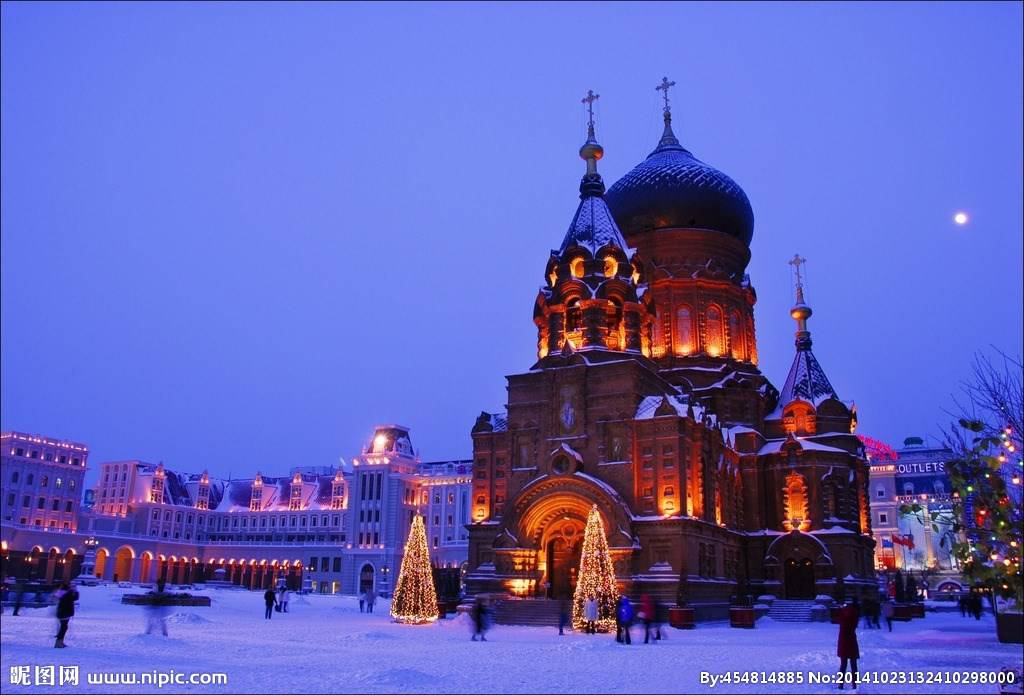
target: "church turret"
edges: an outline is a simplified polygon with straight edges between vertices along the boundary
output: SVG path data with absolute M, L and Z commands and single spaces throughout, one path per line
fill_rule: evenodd
M 538 356 L 542 360 L 549 356 L 568 352 L 596 350 L 649 354 L 648 330 L 650 319 L 648 304 L 643 300 L 639 265 L 628 251 L 628 246 L 603 199 L 605 188 L 603 180 L 597 169 L 597 162 L 603 155 L 603 147 L 596 141 L 592 105 L 599 95 L 589 91 L 583 102 L 588 106 L 588 138 L 580 149 L 580 155 L 587 165 L 580 186 L 580 203 L 559 249 L 552 251 L 546 269 L 547 285 L 540 290 L 535 305 L 534 320 L 538 327 Z
M 778 400 L 778 409 L 767 419 L 769 426 L 774 422 L 777 427 L 780 422 L 784 433 L 799 436 L 822 434 L 830 432 L 852 432 L 856 421 L 852 410 L 841 401 L 813 352 L 811 336 L 807 323 L 813 312 L 810 306 L 805 302 L 802 267 L 807 261 L 797 255 L 789 262 L 795 269 L 795 303 L 789 313 L 798 326 L 795 335 L 796 354 Z

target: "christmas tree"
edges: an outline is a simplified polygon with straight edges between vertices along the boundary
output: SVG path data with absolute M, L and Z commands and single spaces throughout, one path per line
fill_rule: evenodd
M 438 606 L 424 524 L 422 516 L 417 513 L 413 519 L 391 605 L 391 615 L 397 622 L 412 623 L 426 623 L 438 620 Z
M 619 594 L 612 559 L 609 551 L 602 521 L 596 504 L 589 513 L 582 546 L 580 566 L 572 607 L 572 623 L 575 630 L 585 629 L 586 623 L 584 607 L 587 600 L 592 596 L 597 599 L 598 609 L 597 628 L 603 630 L 611 630 L 615 624 L 615 610 L 617 599 Z

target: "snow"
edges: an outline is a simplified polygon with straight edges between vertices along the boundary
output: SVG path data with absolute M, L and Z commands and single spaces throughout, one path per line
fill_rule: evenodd
M 834 672 L 838 665 L 835 650 L 837 627 L 828 623 L 779 623 L 763 617 L 753 630 L 730 629 L 726 623 L 702 623 L 693 631 L 668 630 L 668 640 L 655 645 L 642 645 L 642 630 L 633 629 L 634 645 L 617 645 L 611 636 L 570 633 L 560 638 L 554 628 L 496 626 L 484 642 L 472 642 L 464 616 L 421 627 L 391 623 L 385 600 L 379 600 L 375 614 L 360 614 L 354 597 L 310 595 L 293 599 L 288 614 L 275 613 L 271 621 L 264 620 L 262 593 L 237 590 L 200 590 L 214 600 L 210 608 L 176 608 L 169 625 L 170 636 L 143 635 L 144 608 L 119 604 L 124 588 L 101 586 L 81 588 L 81 600 L 67 638 L 68 650 L 52 649 L 55 622 L 51 609 L 28 609 L 16 618 L 5 612 L 0 640 L 0 680 L 4 693 L 87 692 L 344 692 L 349 693 L 496 692 L 779 692 L 779 686 L 768 684 L 719 684 L 712 690 L 700 683 L 700 672 L 782 670 Z M 1020 646 L 998 644 L 991 615 L 975 622 L 956 613 L 929 614 L 926 619 L 894 624 L 894 631 L 859 629 L 861 671 L 956 670 L 998 670 L 1004 666 L 1022 667 Z M 88 685 L 85 673 L 125 671 L 142 674 L 155 670 L 191 673 L 226 672 L 228 685 L 180 687 Z M 11 666 L 79 665 L 79 687 L 10 686 Z M 997 687 L 981 684 L 902 686 L 863 684 L 859 693 L 997 693 Z M 786 685 L 786 692 L 835 693 L 835 685 Z

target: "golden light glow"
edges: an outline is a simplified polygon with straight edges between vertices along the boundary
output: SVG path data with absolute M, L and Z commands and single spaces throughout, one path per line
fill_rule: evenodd
M 415 514 L 408 539 L 405 545 L 403 558 L 393 597 L 391 608 L 391 616 L 398 622 L 417 624 L 433 622 L 438 619 L 438 604 L 433 577 L 423 518 L 420 514 Z
M 785 517 L 783 524 L 787 531 L 799 530 L 804 531 L 810 528 L 810 522 L 807 510 L 807 493 L 806 484 L 802 475 L 792 471 L 785 478 L 784 499 Z
M 615 627 L 615 606 L 619 594 L 612 559 L 609 551 L 602 521 L 597 506 L 593 505 L 589 513 L 581 553 L 580 567 L 573 599 L 572 622 L 574 629 L 581 630 L 586 627 L 585 606 L 587 599 L 594 596 L 598 605 L 598 616 L 597 625 L 599 629 L 609 630 Z
M 604 262 L 604 272 L 605 276 L 610 278 L 615 276 L 618 271 L 618 261 L 611 255 L 605 257 Z
M 584 260 L 581 258 L 575 258 L 570 263 L 570 271 L 573 277 L 579 278 L 583 276 L 585 271 Z
M 387 437 L 384 433 L 379 433 L 374 439 L 373 445 L 373 449 L 374 453 L 378 453 L 383 452 L 388 440 Z

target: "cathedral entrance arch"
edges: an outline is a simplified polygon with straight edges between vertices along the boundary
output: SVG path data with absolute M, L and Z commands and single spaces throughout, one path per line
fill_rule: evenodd
M 575 515 L 565 516 L 553 522 L 545 534 L 544 550 L 545 554 L 545 580 L 548 598 L 570 598 L 575 590 L 576 578 L 580 562 L 583 534 L 585 522 Z
M 785 561 L 784 577 L 786 597 L 790 599 L 812 599 L 815 595 L 815 583 L 813 563 L 809 558 L 798 560 L 791 558 Z

